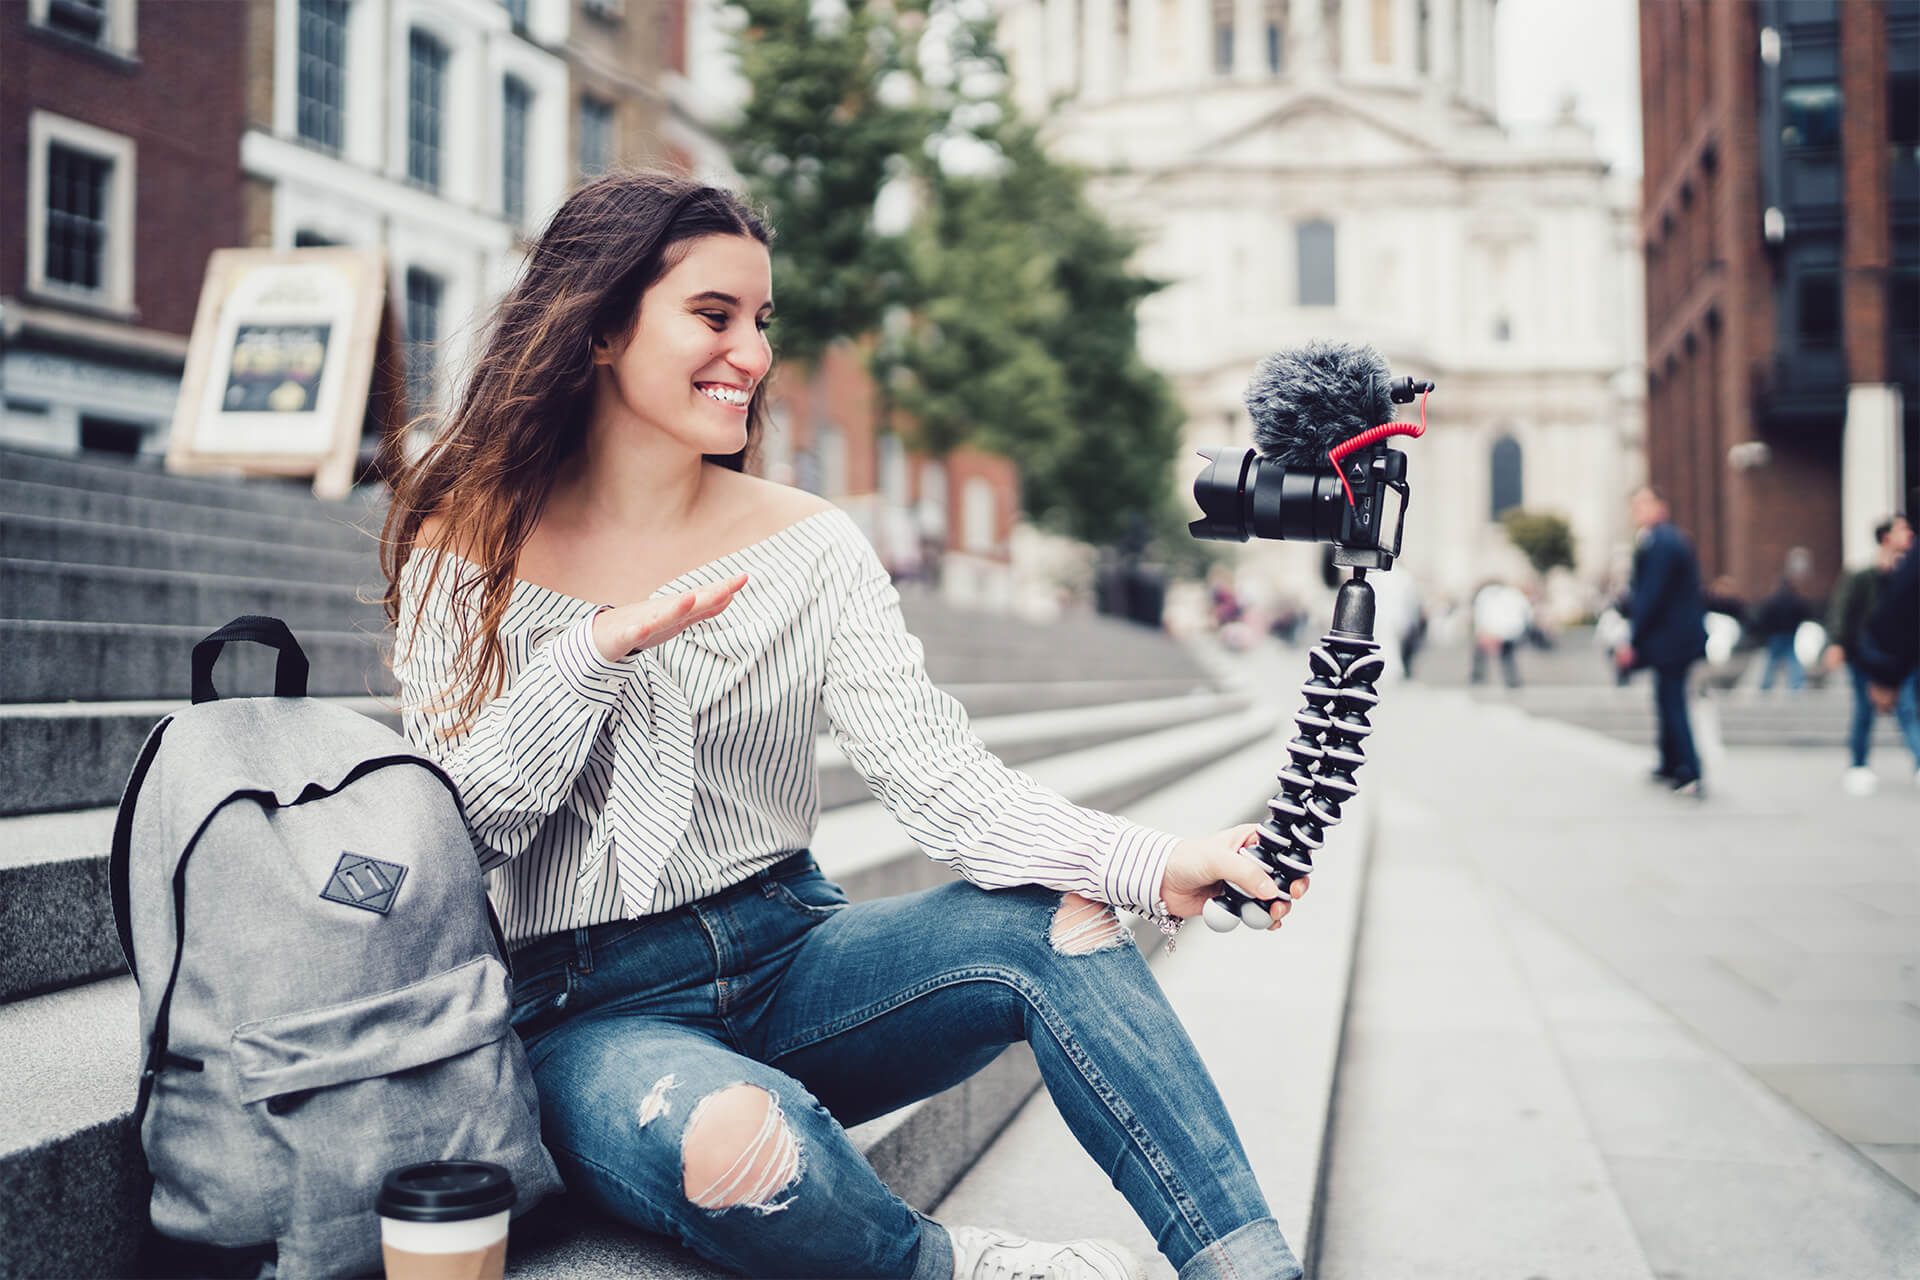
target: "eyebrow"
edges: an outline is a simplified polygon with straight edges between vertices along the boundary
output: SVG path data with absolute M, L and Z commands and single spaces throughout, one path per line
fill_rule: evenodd
M 709 290 L 693 295 L 688 299 L 688 303 L 711 302 L 717 302 L 728 306 L 737 307 L 741 305 L 740 299 L 733 295 L 718 291 Z M 762 304 L 761 311 L 771 312 L 773 308 L 773 302 L 769 301 Z

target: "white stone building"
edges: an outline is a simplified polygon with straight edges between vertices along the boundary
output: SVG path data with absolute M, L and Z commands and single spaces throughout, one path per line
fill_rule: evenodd
M 573 183 L 568 68 L 561 54 L 573 16 L 566 0 L 274 0 L 270 123 L 255 122 L 240 141 L 241 168 L 266 192 L 264 243 L 281 248 L 325 244 L 380 248 L 387 254 L 391 299 L 409 334 L 409 387 L 416 397 L 442 398 L 466 360 L 485 308 L 509 286 L 522 261 L 522 237 L 540 226 Z
M 1373 344 L 1396 372 L 1436 380 L 1426 438 L 1407 442 L 1414 488 L 1401 567 L 1430 595 L 1462 597 L 1484 577 L 1531 578 L 1494 516 L 1508 505 L 1561 512 L 1576 532 L 1580 584 L 1597 587 L 1631 539 L 1623 511 L 1627 490 L 1644 476 L 1641 277 L 1636 235 L 1637 182 L 1610 175 L 1588 129 L 1568 113 L 1535 136 L 1516 136 L 1493 113 L 1493 0 L 1005 0 L 1000 27 L 1021 106 L 1046 118 L 1058 151 L 1089 168 L 1094 199 L 1144 238 L 1137 267 L 1172 284 L 1140 308 L 1143 354 L 1172 379 L 1187 410 L 1191 445 L 1248 443 L 1242 389 L 1262 354 L 1319 337 Z M 1242 569 L 1275 591 L 1295 591 L 1318 576 L 1319 555 L 1270 544 L 1245 556 Z

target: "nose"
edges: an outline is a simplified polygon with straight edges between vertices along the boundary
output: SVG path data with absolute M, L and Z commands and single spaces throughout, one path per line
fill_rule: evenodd
M 751 325 L 730 344 L 726 357 L 729 364 L 757 384 L 768 371 L 771 361 L 770 345 L 763 331 Z

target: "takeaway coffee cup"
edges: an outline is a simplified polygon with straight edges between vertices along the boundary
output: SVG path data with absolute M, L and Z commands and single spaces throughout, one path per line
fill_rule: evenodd
M 381 1220 L 383 1257 L 388 1280 L 502 1280 L 510 1214 L 517 1196 L 510 1173 L 500 1165 L 474 1161 L 440 1161 L 409 1165 L 386 1175 L 376 1207 Z

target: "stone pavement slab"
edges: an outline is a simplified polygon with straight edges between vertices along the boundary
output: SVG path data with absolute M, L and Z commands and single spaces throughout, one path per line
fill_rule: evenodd
M 1372 749 L 1383 792 L 1413 807 L 1413 826 L 1445 833 L 1492 885 L 1712 1049 L 1746 1068 L 1739 1079 L 1795 1106 L 1853 1147 L 1868 1185 L 1885 1169 L 1899 1178 L 1913 1240 L 1920 1240 L 1911 1071 L 1920 1070 L 1920 910 L 1920 790 L 1902 782 L 1904 762 L 1884 753 L 1881 791 L 1862 800 L 1844 796 L 1825 753 L 1767 748 L 1728 749 L 1704 802 L 1673 796 L 1643 782 L 1650 753 L 1577 728 L 1441 691 L 1405 687 L 1377 716 Z M 1668 1105 L 1673 1114 L 1702 1114 L 1705 1085 L 1674 1068 Z M 1593 1086 L 1615 1101 L 1635 1093 L 1601 1075 Z M 1658 1058 L 1647 1083 L 1668 1081 L 1667 1058 Z M 1648 1175 L 1648 1185 L 1671 1187 L 1668 1177 Z
M 1380 830 L 1370 877 L 1335 1106 L 1318 1280 L 1362 1280 L 1398 1276 L 1461 1280 L 1494 1277 L 1615 1280 L 1652 1276 L 1506 932 L 1506 899 L 1459 849 L 1459 840 L 1428 808 L 1404 802 L 1383 787 Z

